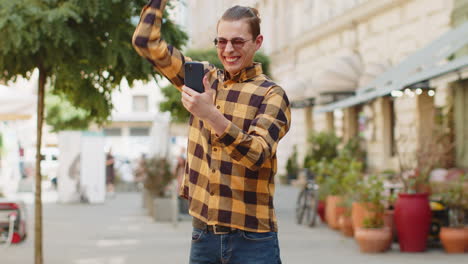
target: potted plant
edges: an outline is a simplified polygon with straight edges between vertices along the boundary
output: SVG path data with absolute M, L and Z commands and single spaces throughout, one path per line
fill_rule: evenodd
M 338 146 L 342 140 L 333 133 L 325 132 L 311 134 L 308 140 L 308 144 L 309 148 L 304 159 L 304 168 L 310 168 L 312 172 L 317 175 L 316 181 L 319 185 L 319 197 L 318 212 L 320 217 L 323 222 L 326 222 L 326 200 L 328 195 L 332 192 L 334 179 L 333 179 L 326 183 L 327 176 L 330 175 L 330 168 L 331 170 L 330 162 L 338 156 Z
M 292 180 L 298 179 L 297 178 L 299 171 L 299 166 L 297 157 L 298 155 L 297 151 L 297 147 L 295 144 L 293 147 L 293 151 L 291 155 L 287 160 L 286 166 L 287 178 L 287 183 L 290 184 Z
M 426 250 L 427 246 L 427 239 L 430 230 L 431 216 L 431 211 L 428 197 L 430 192 L 429 181 L 430 174 L 433 169 L 447 167 L 453 157 L 452 152 L 453 146 L 450 135 L 444 132 L 445 130 L 440 127 L 433 130 L 427 129 L 433 133 L 428 137 L 422 139 L 416 152 L 401 149 L 403 146 L 411 146 L 410 140 L 400 139 L 397 145 L 397 156 L 399 160 L 400 168 L 399 177 L 404 189 L 398 194 L 398 198 L 395 204 L 394 218 L 397 230 L 400 249 L 403 252 L 421 252 Z
M 364 191 L 367 200 L 368 210 L 373 214 L 369 214 L 362 222 L 362 226 L 355 229 L 355 237 L 360 247 L 361 252 L 368 253 L 375 253 L 387 251 L 390 247 L 392 239 L 392 234 L 390 228 L 384 225 L 383 216 L 385 209 L 383 202 L 383 193 L 384 189 L 382 180 L 377 176 L 369 176 L 362 184 L 360 190 Z
M 351 201 L 348 197 L 344 197 L 341 204 L 339 206 L 344 209 L 344 212 L 339 216 L 338 223 L 340 230 L 344 236 L 349 237 L 353 237 L 354 235 L 354 229 L 352 224 L 351 211 L 352 199 Z
M 352 160 L 350 164 L 349 168 L 344 177 L 342 181 L 342 190 L 343 190 L 341 206 L 344 208 L 344 212 L 341 216 L 339 220 L 339 225 L 342 232 L 345 236 L 354 236 L 354 230 L 352 218 L 352 206 L 356 200 L 359 195 L 359 190 L 362 183 L 362 179 L 363 175 L 362 170 L 363 164 L 359 161 Z
M 462 253 L 468 250 L 468 236 L 467 229 L 465 227 L 465 210 L 468 209 L 468 196 L 465 192 L 468 184 L 466 175 L 461 175 L 458 180 L 453 180 L 446 182 L 438 182 L 432 184 L 432 189 L 435 190 L 434 198 L 439 200 L 447 206 L 449 211 L 449 225 L 446 227 L 442 227 L 439 235 L 442 245 L 447 253 Z
M 322 161 L 317 168 L 318 173 L 322 179 L 318 182 L 321 189 L 323 185 L 327 191 L 327 195 L 325 211 L 325 217 L 329 226 L 334 229 L 340 229 L 339 219 L 346 211 L 346 207 L 344 202 L 348 201 L 349 205 L 351 198 L 345 199 L 345 196 L 349 189 L 350 180 L 347 180 L 347 176 L 349 178 L 357 177 L 355 175 L 361 173 L 362 163 L 355 161 L 350 153 L 343 151 L 334 159 L 330 162 Z
M 149 215 L 153 216 L 155 220 L 164 221 L 171 220 L 172 213 L 168 212 L 160 213 L 163 211 L 173 210 L 171 203 L 171 198 L 168 197 L 167 187 L 172 180 L 173 176 L 170 171 L 169 164 L 165 158 L 157 157 L 150 158 L 145 158 L 143 164 L 144 180 L 143 184 L 145 191 L 144 193 L 145 197 L 145 206 L 148 210 Z
M 315 165 L 314 169 L 318 174 L 317 181 L 319 185 L 319 196 L 322 200 L 325 196 L 325 218 L 328 226 L 334 229 L 339 229 L 338 219 L 343 210 L 339 205 L 340 205 L 342 201 L 342 197 L 340 196 L 341 190 L 341 174 L 339 165 L 341 164 L 339 160 L 335 159 L 330 162 L 324 159 Z

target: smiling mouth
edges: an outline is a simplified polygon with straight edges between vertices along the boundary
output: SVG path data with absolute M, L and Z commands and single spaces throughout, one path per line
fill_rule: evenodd
M 225 57 L 225 60 L 229 63 L 233 63 L 237 61 L 237 59 L 238 61 L 240 57 Z

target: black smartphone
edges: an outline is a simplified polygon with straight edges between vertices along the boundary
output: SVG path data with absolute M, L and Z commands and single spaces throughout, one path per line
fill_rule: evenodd
M 200 93 L 204 92 L 203 80 L 204 74 L 204 66 L 202 63 L 198 62 L 186 62 L 184 66 L 185 71 L 185 75 L 184 82 L 186 86 Z

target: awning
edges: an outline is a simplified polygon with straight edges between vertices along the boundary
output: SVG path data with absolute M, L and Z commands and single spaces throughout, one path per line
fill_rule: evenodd
M 0 120 L 3 121 L 13 120 L 30 119 L 35 111 L 36 107 L 36 96 L 30 93 L 25 92 L 20 89 L 14 89 L 0 84 Z
M 347 97 L 354 94 L 359 85 L 359 81 L 363 71 L 363 65 L 361 57 L 357 52 L 350 52 L 350 54 L 343 55 L 338 57 L 333 60 L 317 75 L 316 88 L 318 96 L 317 104 L 326 104 L 335 101 L 339 98 L 342 98 L 343 95 Z M 342 97 L 335 97 L 340 96 Z
M 305 96 L 305 91 L 306 91 L 308 87 L 306 82 L 300 78 L 295 78 L 289 77 L 291 78 L 287 78 L 281 82 L 282 85 L 285 90 L 289 100 L 293 102 L 294 101 L 300 100 L 304 98 Z
M 379 63 L 375 62 L 370 62 L 372 63 L 368 63 L 364 66 L 364 70 L 359 80 L 359 87 L 365 87 L 378 77 L 385 72 L 391 67 L 390 62 Z
M 440 76 L 447 73 L 455 71 L 468 66 L 468 56 L 453 61 L 445 62 L 447 58 L 468 43 L 468 21 L 460 26 L 446 33 L 422 49 L 407 58 L 402 62 L 384 73 L 367 85 L 358 89 L 356 95 L 324 106 L 314 111 L 318 113 L 329 112 L 338 109 L 352 106 L 383 96 L 390 94 L 393 90 L 400 90 L 413 84 Z
M 400 90 L 404 88 L 423 81 L 441 76 L 442 75 L 461 69 L 468 66 L 468 56 L 464 56 L 466 57 L 461 58 L 442 66 L 433 69 L 429 69 L 425 71 L 421 72 L 398 83 L 376 90 L 365 93 L 359 94 L 355 96 L 324 106 L 314 112 L 320 113 L 334 111 L 334 110 L 349 107 L 355 105 L 380 97 L 390 94 L 393 90 Z
M 286 78 L 282 83 L 285 89 L 292 108 L 302 108 L 309 107 L 315 105 L 315 84 L 311 81 L 307 81 L 303 79 L 299 78 Z

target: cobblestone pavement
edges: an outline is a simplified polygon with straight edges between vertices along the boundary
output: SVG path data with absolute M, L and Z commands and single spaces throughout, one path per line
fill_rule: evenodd
M 44 204 L 44 246 L 45 264 L 114 264 L 187 263 L 190 244 L 191 225 L 189 221 L 182 221 L 176 226 L 169 223 L 156 223 L 144 214 L 141 204 L 141 195 L 137 193 L 118 193 L 115 199 L 108 200 L 105 204 L 99 205 L 76 204 L 70 205 L 51 203 Z M 456 255 L 447 255 L 439 249 L 417 254 L 400 253 L 396 244 L 389 253 L 374 255 L 361 254 L 356 243 L 352 239 L 346 238 L 322 225 L 312 229 L 294 224 L 293 210 L 297 189 L 282 186 L 277 189 L 276 204 L 279 219 L 281 255 L 284 264 L 329 263 L 393 263 L 422 263 L 427 264 L 434 263 L 455 264 L 468 263 L 468 254 Z M 33 263 L 33 248 L 34 244 L 32 232 L 33 223 L 29 222 L 30 235 L 24 243 L 7 248 L 0 244 L 0 264 L 26 264 Z M 32 214 L 32 206 L 28 211 Z

